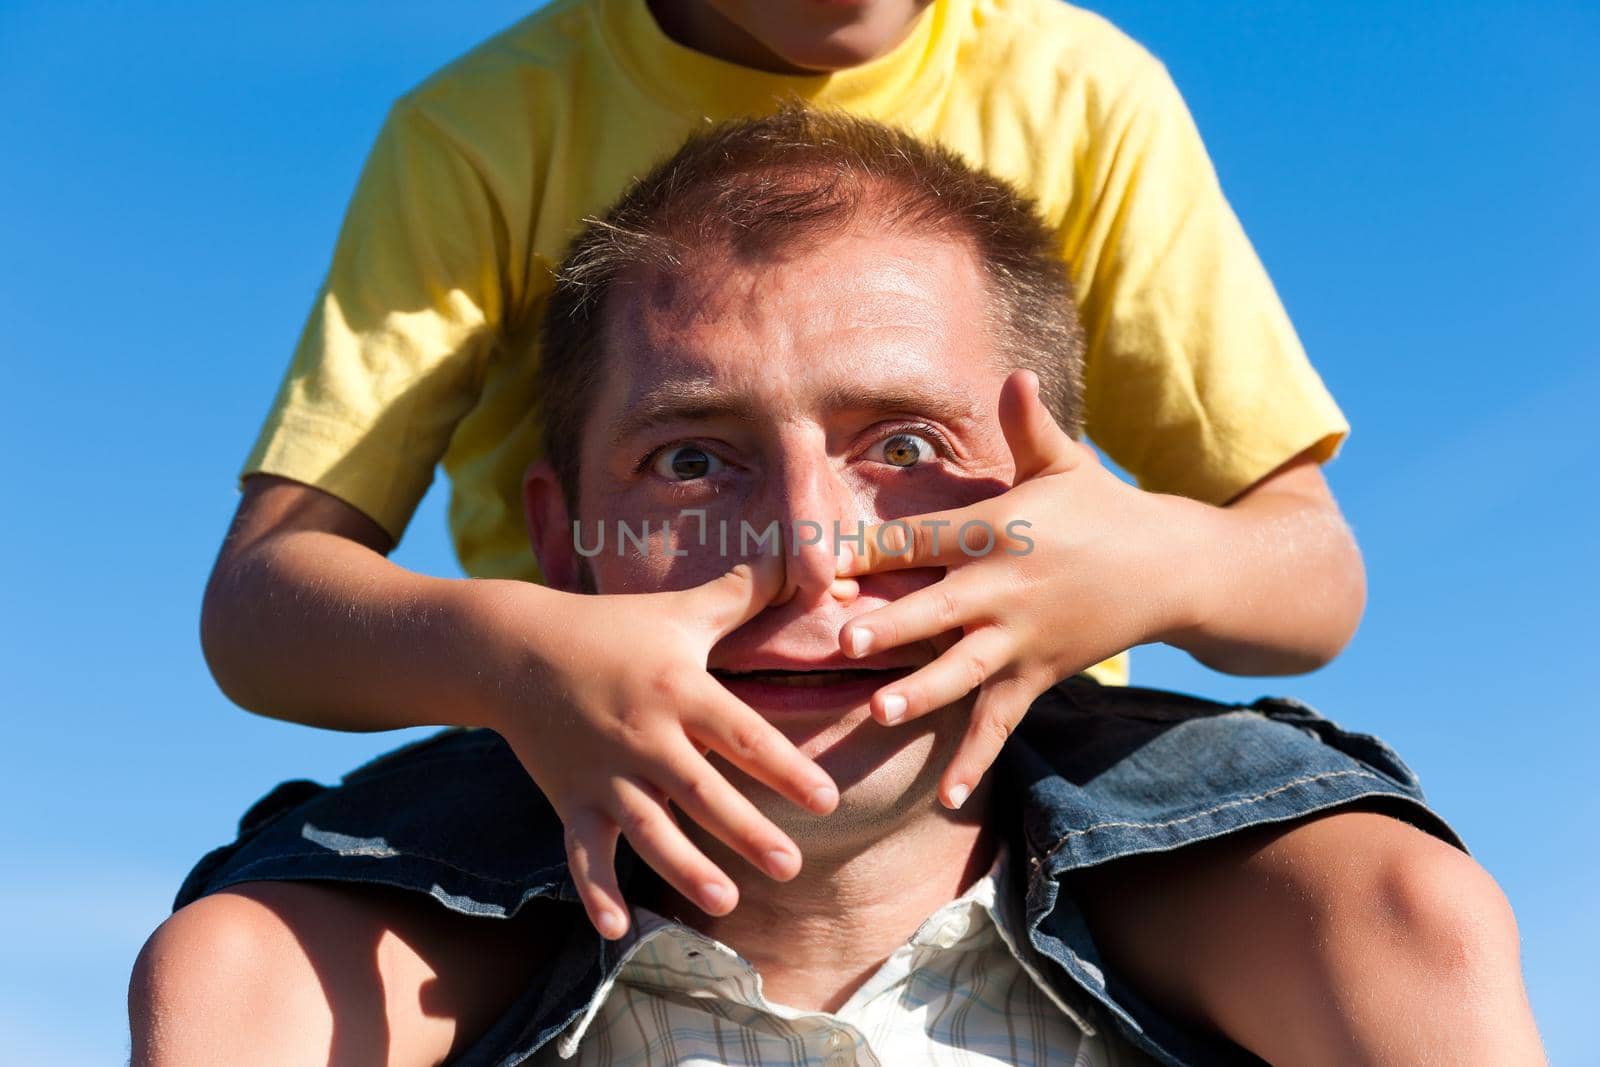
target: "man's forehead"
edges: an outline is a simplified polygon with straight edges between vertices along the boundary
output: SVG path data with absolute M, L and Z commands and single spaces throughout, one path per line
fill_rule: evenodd
M 612 293 L 606 342 L 615 420 L 624 424 L 613 435 L 672 416 L 692 416 L 698 410 L 748 418 L 773 417 L 772 403 L 780 392 L 791 402 L 833 410 L 910 410 L 957 420 L 972 414 L 972 376 L 992 364 L 985 288 L 969 253 L 961 243 L 932 239 L 885 240 L 870 236 L 837 240 L 824 247 L 750 264 L 712 256 L 704 264 L 673 272 L 638 268 Z

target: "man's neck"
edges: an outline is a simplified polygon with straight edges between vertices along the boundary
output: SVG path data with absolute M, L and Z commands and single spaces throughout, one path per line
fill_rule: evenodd
M 994 836 L 987 824 L 989 792 L 981 789 L 955 817 L 935 807 L 863 847 L 832 856 L 807 851 L 803 872 L 787 883 L 770 880 L 735 855 L 714 847 L 715 842 L 696 841 L 738 884 L 741 902 L 731 914 L 719 917 L 705 915 L 667 887 L 651 906 L 726 944 L 754 964 L 762 976 L 763 992 L 771 1001 L 801 1010 L 835 1011 L 934 911 L 960 896 L 990 868 L 995 852 Z

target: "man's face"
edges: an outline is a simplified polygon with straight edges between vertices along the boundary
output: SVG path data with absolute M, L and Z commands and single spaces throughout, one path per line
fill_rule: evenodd
M 775 519 L 783 532 L 785 589 L 769 607 L 714 647 L 708 665 L 730 690 L 775 724 L 837 779 L 841 808 L 826 820 L 832 833 L 849 824 L 879 825 L 894 813 L 933 803 L 936 778 L 965 725 L 967 704 L 888 729 L 869 718 L 870 693 L 949 647 L 922 643 L 854 662 L 841 655 L 837 638 L 843 624 L 937 579 L 941 571 L 920 569 L 835 581 L 834 521 L 847 532 L 869 523 L 961 506 L 1000 493 L 1012 482 L 1012 462 L 995 414 L 1002 381 L 987 324 L 985 281 L 968 247 L 952 240 L 849 233 L 777 259 L 746 263 L 724 256 L 672 276 L 641 267 L 613 290 L 607 305 L 607 364 L 581 443 L 578 513 L 584 546 L 591 552 L 604 523 L 604 549 L 585 561 L 598 594 L 680 590 L 704 583 L 760 549 L 740 531 L 763 532 Z M 797 810 L 725 765 L 724 771 L 786 829 L 809 837 Z M 649 529 L 646 551 L 618 539 L 619 522 L 637 535 Z M 661 531 L 672 529 L 672 555 Z

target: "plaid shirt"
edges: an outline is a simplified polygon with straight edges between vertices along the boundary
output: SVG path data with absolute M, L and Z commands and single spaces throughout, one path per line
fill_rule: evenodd
M 931 1067 L 988 1067 L 999 1064 L 1074 1067 L 1117 1067 L 1152 1063 L 1095 1020 L 1088 1009 L 1063 1002 L 1044 981 L 1039 970 L 1047 965 L 1030 947 L 1000 886 L 1005 884 L 1003 849 L 991 871 L 965 894 L 936 911 L 835 1013 L 798 1011 L 765 999 L 757 970 L 727 946 L 678 923 L 637 907 L 618 971 L 599 988 L 584 1012 L 534 1062 L 579 1067 L 748 1064 L 761 1067 L 927 1065 Z

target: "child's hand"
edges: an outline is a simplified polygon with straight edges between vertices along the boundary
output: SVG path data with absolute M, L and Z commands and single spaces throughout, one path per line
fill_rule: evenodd
M 837 804 L 838 791 L 828 775 L 798 751 L 781 732 L 719 684 L 706 670 L 708 653 L 717 641 L 760 611 L 781 588 L 783 562 L 763 555 L 702 586 L 678 592 L 634 595 L 562 595 L 561 615 L 542 637 L 532 692 L 515 693 L 491 719 L 563 820 L 569 867 L 589 917 L 603 936 L 614 939 L 627 932 L 628 912 L 613 869 L 618 833 L 624 834 L 639 856 L 688 899 L 710 914 L 726 914 L 738 902 L 735 884 L 681 831 L 668 802 L 774 879 L 791 879 L 801 866 L 799 848 L 706 760 L 705 751 L 715 751 L 749 775 L 809 810 L 825 815 Z M 499 608 L 517 615 L 527 605 L 511 595 Z
M 960 629 L 964 636 L 936 660 L 873 695 L 872 714 L 886 724 L 901 722 L 955 702 L 981 685 L 968 730 L 940 785 L 941 799 L 953 809 L 965 800 L 1037 696 L 1064 678 L 1125 649 L 1186 627 L 1196 606 L 1185 571 L 1195 564 L 1180 534 L 1195 502 L 1144 492 L 1109 472 L 1090 448 L 1071 439 L 1058 427 L 1038 397 L 1037 378 L 1022 370 L 1008 377 L 1000 396 L 1000 422 L 1016 466 L 1012 490 L 968 507 L 867 527 L 863 544 L 841 553 L 841 576 L 912 567 L 946 567 L 944 578 L 845 625 L 839 640 L 845 654 L 856 658 Z M 957 532 L 970 522 L 982 523 L 960 540 Z M 994 531 L 994 542 L 985 553 L 986 530 Z

